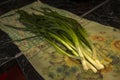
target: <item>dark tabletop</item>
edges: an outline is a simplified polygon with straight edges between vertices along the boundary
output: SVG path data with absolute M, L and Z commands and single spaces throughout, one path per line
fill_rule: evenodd
M 114 26 L 112 27 L 120 29 L 120 0 L 110 0 L 105 4 L 103 5 L 99 8 L 90 13 L 83 17 L 86 18 L 87 18 L 87 19 L 95 21 L 105 25 Z M 58 8 L 67 10 L 79 16 L 83 15 L 83 14 L 92 9 L 98 5 L 105 1 L 106 0 L 41 0 L 42 2 Z M 19 64 L 21 68 L 28 80 L 43 80 L 42 78 L 34 69 L 25 57 L 23 54 L 22 56 L 21 56 L 17 58 L 18 64 Z M 11 42 L 12 43 L 9 43 L 1 47 L 0 48 L 0 64 L 1 64 L 7 61 L 9 58 L 14 56 L 20 52 L 20 51 L 15 44 Z M 0 14 L 3 14 L 11 10 L 28 4 L 36 0 L 10 0 L 13 1 L 17 1 L 17 3 L 16 2 L 8 3 L 0 5 L 1 6 L 3 7 L 0 7 Z M 2 45 L 6 42 L 12 40 L 6 33 L 0 30 L 0 45 Z M 9 6 L 12 5 L 12 7 L 8 9 L 8 5 Z M 14 5 L 16 4 L 18 4 L 19 2 L 19 5 Z M 3 0 L 3 1 L 1 3 L 5 1 Z

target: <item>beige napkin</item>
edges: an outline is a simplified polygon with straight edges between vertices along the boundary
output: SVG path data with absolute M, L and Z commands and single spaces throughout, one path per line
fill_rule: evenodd
M 32 7 L 38 9 L 41 7 L 48 7 L 58 12 L 59 14 L 76 19 L 77 21 L 81 23 L 81 24 L 87 31 L 89 35 L 90 40 L 94 43 L 98 53 L 105 54 L 112 58 L 113 60 L 113 62 L 109 66 L 108 68 L 97 73 L 92 73 L 94 72 L 90 71 L 85 72 L 82 67 L 83 66 L 79 65 L 69 58 L 65 56 L 63 56 L 57 53 L 55 49 L 42 38 L 43 37 L 38 38 L 38 37 L 18 42 L 14 42 L 24 54 L 29 61 L 38 73 L 44 77 L 45 79 L 46 80 L 120 80 L 120 38 L 120 30 L 116 29 L 112 27 L 103 25 L 95 22 L 94 21 L 90 21 L 86 19 L 81 18 L 67 11 L 63 10 L 57 9 L 48 5 L 44 4 L 40 2 L 35 2 L 33 3 L 22 8 L 20 8 L 29 12 L 30 13 L 32 13 L 41 14 L 37 12 L 30 9 Z M 25 38 L 29 37 L 34 36 L 34 34 L 27 32 L 17 30 L 6 27 L 0 23 L 0 29 L 1 29 L 7 33 L 8 33 L 10 37 L 14 40 L 24 39 Z M 23 25 L 19 23 L 18 19 L 17 21 L 18 16 L 16 13 L 15 15 L 7 17 L 0 19 L 0 22 L 7 24 L 10 24 L 19 27 L 23 27 Z M 11 11 L 11 12 L 4 14 L 7 15 L 15 13 L 15 11 Z

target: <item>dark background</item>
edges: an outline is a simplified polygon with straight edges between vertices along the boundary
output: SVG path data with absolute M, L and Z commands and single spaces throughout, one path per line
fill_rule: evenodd
M 98 22 L 102 24 L 112 26 L 116 29 L 116 28 L 120 29 L 120 0 L 108 0 L 108 2 L 107 3 L 103 5 L 99 8 L 85 16 L 83 17 L 97 22 Z M 67 10 L 79 16 L 83 15 L 83 14 L 92 9 L 98 5 L 105 1 L 106 0 L 41 0 L 43 3 L 48 4 L 50 5 L 58 8 Z M 17 60 L 17 64 L 19 64 L 27 79 L 30 80 L 43 80 L 40 75 L 36 72 L 27 60 L 24 55 L 23 55 L 16 59 Z M 0 0 L 0 15 L 1 15 L 11 10 L 22 7 L 35 1 L 37 0 Z M 18 53 L 20 52 L 20 51 L 15 44 L 11 43 L 9 43 L 4 46 L 0 47 L 0 66 L 3 62 L 4 63 L 9 60 L 9 58 L 14 56 Z M 6 33 L 0 30 L 0 46 L 4 44 L 6 42 L 12 40 Z M 6 57 L 8 58 L 4 59 L 2 59 Z M 4 64 L 7 65 L 7 64 L 8 63 Z

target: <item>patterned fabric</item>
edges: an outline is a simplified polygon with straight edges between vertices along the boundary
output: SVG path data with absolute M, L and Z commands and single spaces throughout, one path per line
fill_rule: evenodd
M 51 6 L 44 4 L 40 2 L 36 2 L 22 8 L 20 8 L 27 11 L 30 13 L 41 14 L 37 12 L 30 9 L 33 7 L 37 9 L 40 7 L 47 7 L 51 8 L 56 11 L 62 15 L 76 19 L 77 21 L 81 23 L 81 24 L 87 31 L 89 35 L 89 37 L 91 41 L 94 45 L 97 50 L 98 53 L 102 55 L 103 53 L 112 59 L 112 63 L 107 66 L 106 67 L 105 69 L 97 72 L 98 73 L 94 73 L 91 71 L 84 71 L 80 63 L 76 61 L 75 60 L 62 55 L 58 54 L 54 48 L 43 39 L 45 38 L 39 37 L 31 38 L 29 39 L 17 42 L 14 42 L 24 54 L 33 66 L 37 72 L 45 78 L 45 80 L 120 80 L 120 38 L 120 30 L 116 29 L 112 27 L 103 25 L 98 23 L 81 18 L 69 12 L 51 7 Z M 1 24 L 0 25 L 0 29 L 1 29 L 7 33 L 8 33 L 10 37 L 14 40 L 17 40 L 27 38 L 33 36 L 34 36 L 34 34 L 27 32 L 25 32 L 9 28 Z M 19 17 L 16 13 L 15 15 L 6 17 L 1 19 L 0 18 L 0 22 L 6 24 L 10 24 L 19 27 L 25 27 L 16 19 Z M 2 16 L 12 14 L 16 11 L 12 11 Z

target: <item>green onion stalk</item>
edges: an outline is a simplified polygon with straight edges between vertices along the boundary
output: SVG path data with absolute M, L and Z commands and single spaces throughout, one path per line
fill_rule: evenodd
M 112 61 L 110 60 L 105 61 L 107 60 L 104 58 L 107 58 L 105 54 L 105 57 L 102 57 L 101 54 L 98 54 L 94 46 L 88 38 L 88 35 L 86 31 L 80 24 L 80 23 L 73 19 L 65 16 L 61 15 L 55 11 L 52 10 L 48 8 L 40 8 L 40 10 L 33 9 L 35 10 L 40 12 L 42 14 L 33 14 L 35 13 L 30 14 L 25 11 L 21 10 L 19 10 L 16 12 L 20 15 L 19 18 L 19 22 L 23 24 L 26 27 L 18 29 L 21 30 L 28 31 L 34 33 L 35 35 L 39 35 L 44 37 L 46 41 L 48 41 L 58 52 L 59 53 L 63 55 L 80 61 L 82 65 L 84 70 L 86 70 L 90 69 L 95 72 L 102 69 L 108 64 Z M 15 26 L 5 25 L 8 26 L 15 29 Z M 34 8 L 30 8 L 32 9 Z M 102 55 L 104 55 L 103 53 Z

